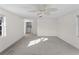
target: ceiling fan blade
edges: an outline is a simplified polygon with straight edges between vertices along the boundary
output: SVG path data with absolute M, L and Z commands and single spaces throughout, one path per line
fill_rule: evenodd
M 28 12 L 37 12 L 37 10 L 31 10 Z
M 58 10 L 57 8 L 48 8 L 47 11 L 52 12 L 54 12 Z

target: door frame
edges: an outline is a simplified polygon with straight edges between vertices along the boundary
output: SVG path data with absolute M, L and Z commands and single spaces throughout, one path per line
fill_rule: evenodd
M 30 20 L 24 19 L 24 35 L 26 35 L 26 22 L 32 22 L 32 20 Z

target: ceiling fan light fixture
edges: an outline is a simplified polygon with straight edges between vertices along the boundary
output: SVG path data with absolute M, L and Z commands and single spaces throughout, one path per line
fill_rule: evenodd
M 44 14 L 42 13 L 38 13 L 37 16 L 40 17 L 40 18 L 44 16 Z
M 36 12 L 36 14 L 38 17 L 42 17 L 46 15 L 49 15 L 53 12 L 51 11 L 55 12 L 59 9 L 55 8 L 51 8 L 50 5 L 45 4 L 39 5 L 41 4 L 37 5 L 36 4 L 36 9 L 31 11 Z

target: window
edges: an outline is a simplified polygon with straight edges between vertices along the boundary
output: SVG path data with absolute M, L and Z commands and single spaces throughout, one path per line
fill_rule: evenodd
M 0 37 L 6 36 L 6 18 L 4 16 L 0 16 Z

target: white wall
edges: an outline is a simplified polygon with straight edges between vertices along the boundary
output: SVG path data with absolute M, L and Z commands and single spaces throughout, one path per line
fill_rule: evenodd
M 77 32 L 76 29 L 77 31 L 77 20 L 76 15 L 78 15 L 79 13 L 78 11 L 74 12 L 73 12 L 61 17 L 62 18 L 57 19 L 57 34 L 58 32 L 57 36 L 63 40 L 78 48 L 79 48 L 79 37 L 76 36 Z
M 32 33 L 39 36 L 56 36 L 57 35 L 56 30 L 56 24 L 57 26 L 56 21 L 55 19 L 47 18 L 43 18 L 35 19 L 31 19 L 27 18 L 29 19 L 25 19 L 28 20 L 32 21 Z
M 24 22 L 23 18 L 20 17 L 14 14 L 7 11 L 3 9 L 0 9 L 0 15 L 2 15 L 6 16 L 6 17 L 7 30 L 5 31 L 7 31 L 6 34 L 7 36 L 2 38 L 2 40 L 0 37 L 0 52 L 1 52 L 8 47 L 18 40 L 23 37 L 24 33 Z
M 37 35 L 37 19 L 31 19 L 33 20 L 32 25 L 32 30 L 33 34 Z
M 38 26 L 37 30 L 38 36 L 56 36 L 56 20 L 55 19 L 45 18 L 40 18 L 42 19 L 38 19 L 38 23 L 37 26 Z

